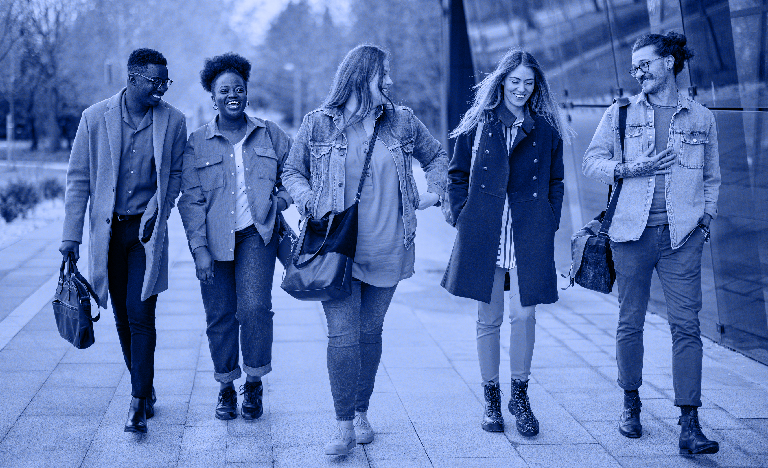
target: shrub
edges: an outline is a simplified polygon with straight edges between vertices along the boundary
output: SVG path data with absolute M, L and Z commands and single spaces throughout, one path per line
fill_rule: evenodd
M 65 188 L 59 179 L 55 178 L 47 178 L 40 183 L 40 191 L 44 199 L 48 200 L 58 198 L 63 198 L 65 192 Z
M 10 222 L 20 216 L 22 216 L 39 202 L 41 197 L 35 186 L 28 182 L 19 180 L 8 184 L 4 187 L 0 188 L 0 214 L 6 222 Z

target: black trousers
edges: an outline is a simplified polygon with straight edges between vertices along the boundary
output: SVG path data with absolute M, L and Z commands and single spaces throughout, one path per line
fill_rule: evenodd
M 146 257 L 143 245 L 139 241 L 140 216 L 135 216 L 121 222 L 115 214 L 112 224 L 112 232 L 108 254 L 108 272 L 109 292 L 111 296 L 117 331 L 126 365 L 131 374 L 132 396 L 140 398 L 151 398 L 154 374 L 154 355 L 156 344 L 155 314 L 157 295 L 153 295 L 145 301 L 140 300 L 146 265 Z

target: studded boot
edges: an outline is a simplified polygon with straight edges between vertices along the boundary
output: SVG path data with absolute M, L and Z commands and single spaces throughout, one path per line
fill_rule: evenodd
M 624 391 L 624 407 L 620 419 L 618 429 L 623 436 L 630 438 L 639 438 L 642 434 L 642 426 L 640 422 L 641 403 L 638 391 Z
M 508 406 L 509 410 L 516 418 L 516 427 L 518 432 L 525 437 L 531 437 L 539 434 L 539 424 L 530 407 L 529 399 L 527 394 L 528 380 L 525 381 L 513 379 L 511 387 L 511 398 Z
M 492 383 L 484 385 L 485 408 L 482 423 L 482 429 L 488 432 L 504 432 L 504 422 L 501 410 L 501 391 L 498 383 Z
M 719 443 L 708 439 L 702 432 L 698 417 L 697 407 L 687 407 L 683 406 L 681 409 L 683 414 L 680 417 L 678 423 L 681 427 L 681 431 L 679 439 L 679 454 L 713 454 L 719 452 Z

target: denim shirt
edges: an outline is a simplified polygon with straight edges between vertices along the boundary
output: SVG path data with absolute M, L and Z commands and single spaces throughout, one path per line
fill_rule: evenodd
M 342 108 L 319 108 L 307 114 L 304 118 L 286 162 L 282 178 L 284 184 L 294 201 L 302 217 L 319 218 L 329 212 L 339 213 L 344 210 L 345 176 L 345 161 L 348 146 L 345 134 L 341 131 L 343 124 Z M 396 166 L 403 205 L 404 243 L 407 250 L 413 243 L 417 224 L 415 211 L 419 204 L 419 196 L 412 168 L 414 157 L 424 170 L 428 185 L 428 191 L 442 196 L 446 187 L 448 159 L 445 151 L 419 119 L 415 117 L 409 108 L 398 106 L 379 113 L 379 138 L 383 141 L 392 155 Z
M 207 246 L 214 260 L 221 261 L 234 261 L 235 235 L 235 203 L 237 194 L 236 167 L 233 145 L 219 131 L 217 117 L 191 134 L 183 156 L 182 195 L 177 204 L 184 226 L 191 252 L 201 246 Z M 273 232 L 277 210 L 277 197 L 283 198 L 290 206 L 292 200 L 281 183 L 281 172 L 291 146 L 290 139 L 276 124 L 246 115 L 247 125 L 243 147 L 243 159 L 246 189 L 251 215 L 255 225 L 266 245 L 270 240 Z
M 716 123 L 712 112 L 700 104 L 679 93 L 677 107 L 670 124 L 667 148 L 672 148 L 676 158 L 666 177 L 665 188 L 671 243 L 673 249 L 679 248 L 687 239 L 705 212 L 715 219 L 717 212 L 717 201 L 721 179 L 719 161 Z M 609 230 L 609 236 L 615 243 L 638 240 L 645 229 L 654 192 L 655 176 L 645 176 L 624 179 L 613 220 Z M 582 169 L 585 176 L 602 181 L 607 184 L 614 184 L 614 169 L 622 161 L 618 131 L 618 107 L 615 102 L 604 114 L 583 159 Z M 630 162 L 641 156 L 655 141 L 654 113 L 643 92 L 629 99 L 625 137 L 625 151 L 624 162 Z

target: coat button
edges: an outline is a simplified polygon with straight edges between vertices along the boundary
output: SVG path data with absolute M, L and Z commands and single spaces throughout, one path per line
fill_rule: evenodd
M 492 137 L 492 133 L 490 131 L 488 135 L 490 137 Z
M 536 163 L 538 162 L 538 159 L 534 159 L 533 162 Z
M 487 166 L 486 168 L 484 165 L 483 170 L 487 171 Z
M 533 197 L 537 197 L 537 193 L 533 193 Z
M 484 190 L 485 186 L 484 184 L 483 184 L 481 184 L 481 188 L 483 188 Z
M 206 166 L 210 164 L 209 162 L 206 162 Z
M 487 150 L 486 148 L 485 153 L 488 154 L 489 152 L 488 148 Z
M 110 219 L 106 219 L 106 223 L 109 224 L 110 224 L 111 220 Z
M 341 187 L 343 186 L 343 183 L 340 182 L 339 184 L 338 182 L 338 186 Z
M 537 176 L 533 176 L 533 180 L 537 180 Z
M 536 146 L 536 142 L 534 141 L 532 144 L 532 146 L 536 147 L 534 146 Z

